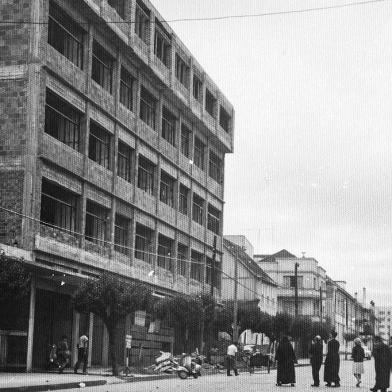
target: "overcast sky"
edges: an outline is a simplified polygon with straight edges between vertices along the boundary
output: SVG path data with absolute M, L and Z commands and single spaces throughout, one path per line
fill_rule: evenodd
M 333 279 L 347 281 L 348 291 L 362 293 L 362 287 L 368 287 L 367 303 L 373 298 L 377 305 L 391 304 L 392 262 L 392 153 L 392 0 L 371 4 L 339 9 L 257 18 L 170 23 L 174 30 L 236 108 L 235 153 L 226 157 L 224 234 L 245 234 L 253 244 L 257 253 L 273 253 L 284 248 L 300 257 L 304 250 L 307 257 L 315 257 Z M 155 6 L 166 19 L 272 12 L 344 4 L 343 0 L 152 0 Z

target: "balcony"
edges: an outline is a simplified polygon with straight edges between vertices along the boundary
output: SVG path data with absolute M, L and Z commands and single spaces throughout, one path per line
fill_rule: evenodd
M 69 246 L 75 247 L 79 247 L 80 245 L 80 241 L 77 235 L 60 229 L 52 226 L 41 223 L 40 226 L 40 235 L 43 237 L 51 238 L 64 244 L 71 245 Z

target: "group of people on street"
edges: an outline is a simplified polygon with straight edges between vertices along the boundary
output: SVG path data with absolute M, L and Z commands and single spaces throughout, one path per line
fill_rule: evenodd
M 374 345 L 372 354 L 374 358 L 375 368 L 375 383 L 374 387 L 369 389 L 373 392 L 379 391 L 386 392 L 389 387 L 390 381 L 390 373 L 392 369 L 392 346 L 386 345 L 380 337 L 376 336 L 374 339 Z M 296 381 L 295 372 L 295 365 L 297 361 L 295 353 L 288 336 L 283 336 L 279 343 L 276 353 L 275 358 L 277 362 L 277 378 L 276 385 L 280 386 L 284 384 L 295 386 Z M 339 352 L 340 344 L 336 338 L 337 334 L 334 330 L 330 335 L 327 345 L 327 351 L 324 363 L 324 379 L 326 387 L 340 387 L 340 379 L 339 375 L 340 363 L 340 357 Z M 313 384 L 311 386 L 316 387 L 320 387 L 320 379 L 319 374 L 323 360 L 323 345 L 321 336 L 317 335 L 313 340 L 309 352 L 310 361 L 312 369 Z M 356 387 L 360 387 L 362 381 L 361 377 L 364 372 L 364 364 L 365 354 L 360 338 L 355 338 L 351 356 L 353 363 L 352 368 L 353 374 L 356 380 Z M 231 370 L 234 370 L 234 374 L 238 375 L 235 358 L 238 351 L 236 344 L 232 344 L 228 346 L 226 361 L 227 367 L 227 375 L 231 376 Z
M 63 335 L 57 346 L 55 345 L 51 346 L 51 351 L 49 355 L 49 359 L 51 363 L 55 363 L 58 368 L 59 373 L 62 374 L 65 368 L 69 365 L 71 357 L 71 352 L 69 346 L 67 335 Z M 82 334 L 79 338 L 77 345 L 78 355 L 78 359 L 74 367 L 74 373 L 76 374 L 81 364 L 83 364 L 83 374 L 87 374 L 88 352 L 88 342 L 89 340 L 87 334 Z

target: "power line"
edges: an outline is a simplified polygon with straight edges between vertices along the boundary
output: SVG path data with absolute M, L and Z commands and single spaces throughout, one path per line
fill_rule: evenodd
M 159 254 L 157 253 L 140 250 L 136 248 L 119 245 L 113 242 L 107 241 L 102 240 L 96 237 L 89 237 L 107 245 L 111 245 L 118 246 L 125 249 L 137 252 L 156 257 L 163 257 L 166 259 L 170 259 L 174 261 L 186 262 L 190 265 L 201 265 L 205 267 L 206 263 L 198 262 L 191 259 L 188 260 Z M 44 222 L 37 218 L 29 216 L 25 214 L 0 206 L 0 210 L 2 210 L 36 222 L 37 223 L 43 224 Z M 84 234 L 65 229 L 59 226 L 54 225 L 50 224 L 49 227 L 78 236 L 84 236 Z M 237 284 L 241 286 L 253 294 L 259 299 L 260 293 L 248 287 L 242 283 L 237 278 Z M 215 264 L 215 270 L 225 276 L 230 280 L 235 281 L 236 279 L 219 268 Z M 265 301 L 273 303 L 275 302 L 270 299 L 262 296 Z
M 367 0 L 363 1 L 343 3 L 338 5 L 297 9 L 262 13 L 246 14 L 237 14 L 220 16 L 192 18 L 162 19 L 157 21 L 161 23 L 193 22 L 202 21 L 215 21 L 235 19 L 257 18 L 262 17 L 285 15 L 306 13 L 331 10 L 371 4 L 388 2 L 392 0 Z M 14 25 L 19 24 L 42 25 L 48 24 L 50 22 L 39 22 L 25 21 L 0 21 L 0 25 L 5 24 Z M 95 24 L 136 24 L 136 21 L 107 21 L 103 22 L 77 22 L 82 25 Z

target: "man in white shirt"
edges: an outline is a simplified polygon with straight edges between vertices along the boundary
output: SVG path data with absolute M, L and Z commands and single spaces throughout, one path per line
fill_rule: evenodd
M 226 364 L 227 362 L 227 376 L 231 376 L 231 369 L 233 369 L 236 376 L 238 376 L 238 371 L 236 365 L 236 361 L 235 357 L 238 351 L 236 344 L 232 343 L 232 344 L 228 346 L 227 351 Z
M 79 341 L 77 345 L 78 351 L 78 360 L 74 368 L 74 373 L 76 374 L 81 363 L 83 362 L 83 374 L 87 374 L 88 351 L 88 342 L 89 340 L 87 334 L 82 334 L 79 339 Z

